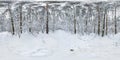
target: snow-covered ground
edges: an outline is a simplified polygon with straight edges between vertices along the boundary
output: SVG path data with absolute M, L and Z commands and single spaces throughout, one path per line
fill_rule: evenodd
M 45 34 L 42 33 L 36 34 L 23 33 L 19 39 L 19 36 L 13 36 L 8 32 L 4 32 L 0 33 L 0 60 L 120 60 L 120 34 L 106 36 L 104 37 L 100 37 L 94 34 L 87 35 L 71 34 L 71 33 L 59 30 L 53 33 Z

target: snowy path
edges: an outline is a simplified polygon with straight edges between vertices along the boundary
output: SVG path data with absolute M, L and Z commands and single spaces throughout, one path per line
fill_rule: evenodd
M 67 33 L 63 31 L 57 31 L 57 32 L 49 34 L 49 35 L 44 34 L 40 34 L 37 36 L 36 37 L 26 33 L 21 36 L 21 38 L 14 36 L 12 36 L 8 33 L 1 33 L 0 36 L 0 60 L 119 60 L 120 58 L 120 44 L 119 38 L 120 40 L 119 34 L 115 36 L 110 36 L 114 38 L 112 39 L 108 37 L 104 37 L 102 38 L 97 36 L 93 34 L 84 36 L 75 35 L 68 33 Z M 73 51 L 70 50 L 72 49 Z

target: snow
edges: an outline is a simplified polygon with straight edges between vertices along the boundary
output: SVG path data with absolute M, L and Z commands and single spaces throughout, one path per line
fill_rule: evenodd
M 52 32 L 48 34 L 41 33 L 37 34 L 23 33 L 20 37 L 16 35 L 17 36 L 13 36 L 8 32 L 4 32 L 0 33 L 0 60 L 118 60 L 120 59 L 119 55 L 120 57 L 120 33 L 119 33 L 115 35 L 110 35 L 103 37 L 101 37 L 97 35 L 92 33 L 88 35 L 85 35 L 73 34 L 65 31 L 59 30 L 54 32 Z

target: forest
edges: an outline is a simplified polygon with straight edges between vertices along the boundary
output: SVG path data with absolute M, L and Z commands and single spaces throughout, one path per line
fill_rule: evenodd
M 2 1 L 0 0 L 0 60 L 120 60 L 120 1 L 106 0 L 82 0 L 80 1 L 76 0 L 66 1 L 50 0 L 52 1 L 44 0 L 8 0 L 4 0 Z
M 80 34 L 82 35 L 87 34 L 94 33 L 98 35 L 103 36 L 111 34 L 116 34 L 120 32 L 120 25 L 119 27 L 120 21 L 120 13 L 119 15 L 120 9 L 120 1 L 110 2 L 104 2 L 106 1 L 98 2 L 94 2 L 88 3 L 77 1 L 73 2 L 69 1 L 0 1 L 0 32 L 6 31 L 10 32 L 14 35 L 20 35 L 25 32 L 33 33 L 37 33 L 41 32 L 44 33 L 49 34 L 49 32 L 53 32 L 57 30 L 63 30 L 69 32 L 73 34 Z

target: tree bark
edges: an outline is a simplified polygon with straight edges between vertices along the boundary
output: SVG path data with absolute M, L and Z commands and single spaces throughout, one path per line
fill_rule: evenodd
M 31 24 L 32 22 L 32 13 L 31 15 L 32 11 L 31 7 L 30 5 L 29 12 L 28 11 L 29 15 L 28 17 L 29 19 L 29 32 L 32 32 Z
M 46 33 L 48 34 L 49 33 L 49 29 L 48 22 L 49 22 L 48 17 L 48 4 L 46 4 L 46 16 L 47 14 L 46 19 Z
M 8 9 L 10 16 L 11 23 L 12 31 L 12 35 L 16 34 L 15 33 L 14 23 L 12 14 L 10 5 L 8 3 Z
M 74 34 L 76 34 L 76 18 L 75 18 L 75 10 L 74 10 Z M 75 9 L 75 8 L 74 8 Z
M 108 19 L 107 10 L 106 13 L 106 36 L 108 33 Z
M 100 10 L 99 6 L 97 6 L 98 16 L 98 35 L 100 35 Z
M 106 10 L 105 8 L 104 15 L 103 23 L 102 34 L 102 38 L 104 36 L 105 32 L 105 20 L 106 14 Z
M 20 6 L 20 33 L 22 33 L 22 3 Z
M 115 21 L 114 19 L 115 25 L 115 34 L 117 34 L 117 26 L 116 15 L 116 5 L 115 8 L 115 17 L 114 15 Z

